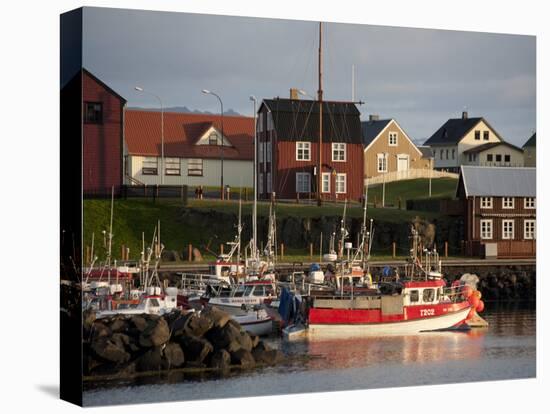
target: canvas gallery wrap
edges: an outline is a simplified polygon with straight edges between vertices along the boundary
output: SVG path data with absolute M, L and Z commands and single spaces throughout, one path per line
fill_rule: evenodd
M 535 36 L 437 30 L 307 21 L 84 7 L 61 14 L 61 398 L 86 406 L 304 393 L 533 378 L 536 374 L 535 306 L 537 234 L 535 80 Z

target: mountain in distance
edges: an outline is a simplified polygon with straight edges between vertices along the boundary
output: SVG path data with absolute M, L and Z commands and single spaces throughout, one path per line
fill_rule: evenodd
M 169 107 L 164 108 L 164 112 L 190 113 L 195 114 L 199 114 L 214 115 L 218 114 L 208 111 L 202 111 L 194 109 L 190 109 L 185 106 L 175 106 Z M 156 112 L 160 112 L 159 108 L 130 107 L 129 107 L 126 109 L 133 110 L 140 110 Z M 243 116 L 237 112 L 232 109 L 227 109 L 229 110 L 224 111 L 224 116 Z

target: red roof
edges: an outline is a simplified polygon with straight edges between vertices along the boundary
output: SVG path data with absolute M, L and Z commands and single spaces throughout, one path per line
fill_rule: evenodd
M 164 157 L 199 158 L 220 158 L 220 146 L 208 145 L 194 145 L 212 125 L 221 132 L 221 119 L 219 115 L 190 114 L 186 113 L 164 112 Z M 130 155 L 161 156 L 161 113 L 157 111 L 125 110 L 125 140 L 128 150 Z M 250 117 L 234 116 L 224 116 L 224 136 L 231 143 L 232 147 L 224 146 L 224 159 L 243 160 L 253 160 L 254 156 L 253 136 L 254 132 L 254 119 Z

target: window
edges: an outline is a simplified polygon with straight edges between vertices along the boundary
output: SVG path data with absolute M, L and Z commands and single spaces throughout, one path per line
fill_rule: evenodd
M 501 162 L 502 160 L 502 155 L 500 154 L 496 154 L 495 159 L 496 162 Z
M 452 149 L 452 159 L 455 159 L 455 149 Z
M 524 220 L 524 239 L 536 239 L 536 220 L 532 219 L 527 219 L 529 220 Z
M 483 220 L 480 220 L 480 231 L 481 239 L 492 239 L 493 237 L 493 223 L 491 219 L 487 219 Z
M 534 197 L 525 197 L 524 200 L 524 208 L 527 209 L 534 209 L 536 208 L 535 199 Z
M 423 302 L 431 302 L 434 300 L 435 296 L 435 290 L 433 289 L 424 289 L 423 292 Z
M 387 162 L 386 155 L 382 153 L 383 154 L 377 154 L 377 158 L 378 172 L 387 172 Z
M 481 131 L 477 130 L 475 132 L 475 140 L 480 140 L 480 132 Z
M 446 149 L 446 158 L 448 161 L 449 157 L 449 149 Z
M 505 154 L 507 155 L 504 155 L 504 160 L 506 163 L 510 163 L 511 159 L 511 156 L 509 154 Z
M 218 145 L 218 134 L 216 132 L 212 132 L 209 136 L 209 145 Z
M 502 200 L 502 208 L 505 209 L 513 209 L 514 207 L 514 198 L 512 197 L 503 197 Z
M 330 193 L 330 181 L 331 174 L 329 173 L 322 173 L 322 192 L 325 193 Z
M 254 296 L 256 296 L 261 297 L 265 295 L 264 287 L 262 286 L 255 286 L 253 291 L 252 294 Z
M 502 238 L 505 239 L 513 239 L 514 237 L 514 221 L 512 220 L 503 220 L 502 225 Z
M 261 195 L 264 191 L 263 173 L 260 173 L 259 175 L 258 190 Z
M 493 198 L 491 197 L 481 197 L 481 208 L 484 209 L 489 209 L 493 208 Z
M 483 131 L 483 140 L 488 141 L 489 139 L 489 131 Z
M 259 145 L 259 152 L 258 159 L 260 163 L 264 163 L 264 149 L 265 145 L 264 142 L 260 142 Z
M 333 143 L 332 146 L 332 161 L 346 161 L 346 147 L 345 143 Z
M 179 176 L 180 174 L 180 159 L 178 158 L 165 158 L 165 174 L 168 175 L 175 175 Z
M 346 175 L 345 173 L 343 174 L 337 174 L 336 177 L 336 193 L 338 194 L 342 194 L 346 193 Z
M 266 145 L 266 162 L 271 162 L 272 158 L 272 147 L 270 142 L 267 142 Z
M 189 159 L 188 162 L 188 176 L 203 176 L 203 160 L 201 159 Z
M 440 151 L 440 159 L 443 160 L 443 152 L 444 152 L 442 148 Z
M 389 132 L 389 145 L 392 146 L 397 146 L 397 142 L 398 136 L 397 132 Z
M 97 123 L 99 124 L 103 122 L 103 118 L 102 103 L 96 102 L 84 102 L 84 123 Z
M 310 153 L 310 143 L 308 142 L 297 142 L 296 145 L 296 160 L 301 161 L 309 161 L 311 160 Z
M 469 153 L 468 156 L 468 161 L 471 162 L 475 162 L 477 158 L 477 154 L 473 153 Z
M 296 192 L 299 193 L 309 193 L 311 188 L 310 179 L 310 174 L 308 173 L 296 173 Z
M 493 162 L 493 154 L 487 154 L 487 162 Z
M 272 172 L 267 172 L 266 175 L 266 181 L 267 193 L 271 193 L 272 191 L 271 173 Z
M 411 290 L 409 296 L 410 294 L 410 302 L 418 302 L 419 300 L 419 291 L 417 290 Z
M 143 161 L 142 170 L 142 175 L 158 175 L 158 158 L 156 157 L 144 157 Z

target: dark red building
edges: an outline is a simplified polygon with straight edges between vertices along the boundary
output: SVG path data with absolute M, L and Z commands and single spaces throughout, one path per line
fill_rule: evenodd
M 123 116 L 126 100 L 112 89 L 88 71 L 83 68 L 80 73 L 82 85 L 82 120 L 83 124 L 82 133 L 82 155 L 83 159 L 82 172 L 83 191 L 84 195 L 103 195 L 110 194 L 112 186 L 118 192 L 123 182 Z
M 275 98 L 263 100 L 258 111 L 258 193 L 260 198 L 268 198 L 273 191 L 278 199 L 315 198 L 317 193 L 318 181 L 317 171 L 319 163 L 319 101 Z M 323 102 L 322 152 L 322 174 L 321 197 L 326 200 L 360 200 L 363 195 L 363 150 L 361 134 L 360 114 L 355 104 L 347 102 L 328 102 Z

